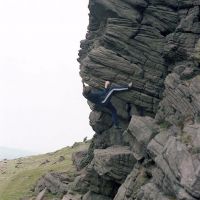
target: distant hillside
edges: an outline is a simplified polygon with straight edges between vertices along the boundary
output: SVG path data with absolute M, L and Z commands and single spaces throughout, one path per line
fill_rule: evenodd
M 4 147 L 0 147 L 0 160 L 7 159 L 13 159 L 21 157 L 30 156 L 34 154 L 33 152 L 28 151 L 19 149 Z

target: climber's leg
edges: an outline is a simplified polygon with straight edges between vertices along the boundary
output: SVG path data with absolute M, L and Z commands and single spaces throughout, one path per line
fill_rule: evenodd
M 105 97 L 102 101 L 102 103 L 105 103 L 109 101 L 111 97 L 111 94 L 112 96 L 113 92 L 117 92 L 129 90 L 131 88 L 128 86 L 112 86 L 112 88 L 111 86 L 107 92 L 106 96 Z
M 131 103 L 127 102 L 129 103 L 126 103 L 126 109 L 128 116 L 129 121 L 130 121 L 132 117 L 131 112 Z
M 111 111 L 112 117 L 112 121 L 115 127 L 118 128 L 119 128 L 119 122 L 116 109 L 115 108 L 112 104 L 113 103 L 109 102 L 104 106 L 107 108 Z

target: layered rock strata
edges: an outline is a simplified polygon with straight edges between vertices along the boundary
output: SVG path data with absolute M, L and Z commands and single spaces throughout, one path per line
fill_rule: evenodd
M 121 130 L 117 130 L 112 127 L 111 113 L 103 107 L 95 106 L 90 102 L 91 113 L 89 119 L 95 134 L 88 151 L 81 160 L 81 164 L 75 159 L 78 169 L 82 170 L 81 175 L 77 177 L 73 183 L 69 184 L 67 194 L 63 199 L 113 200 L 170 200 L 174 199 L 181 200 L 195 200 L 200 199 L 200 67 L 200 0 L 89 0 L 89 7 L 90 11 L 88 31 L 85 40 L 81 41 L 81 49 L 79 53 L 80 75 L 83 81 L 95 89 L 103 87 L 106 79 L 115 84 L 123 84 L 133 81 L 133 87 L 130 91 L 116 94 L 112 97 L 112 103 L 116 107 L 120 121 Z M 127 111 L 127 102 L 130 107 Z

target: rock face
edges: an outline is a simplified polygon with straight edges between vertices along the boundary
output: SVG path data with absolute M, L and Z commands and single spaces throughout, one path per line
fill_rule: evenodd
M 72 154 L 72 157 L 73 163 L 76 167 L 76 168 L 78 171 L 85 167 L 85 157 L 87 156 L 88 152 L 87 150 L 81 150 L 83 151 L 76 152 Z
M 127 176 L 132 170 L 133 167 L 136 162 L 136 160 L 134 156 L 132 151 L 125 147 L 115 146 L 113 146 L 106 149 L 100 150 L 95 150 L 94 153 L 94 158 L 92 162 L 93 167 L 96 172 L 101 176 L 104 177 L 105 175 L 105 179 L 108 179 L 113 180 L 119 183 L 123 183 Z
M 200 0 L 89 0 L 90 15 L 88 30 L 85 40 L 81 41 L 81 49 L 79 53 L 80 75 L 83 81 L 95 89 L 102 88 L 106 79 L 115 84 L 123 84 L 133 81 L 133 88 L 127 92 L 113 94 L 112 103 L 117 109 L 122 130 L 115 130 L 112 125 L 110 112 L 102 107 L 97 107 L 88 102 L 91 108 L 90 124 L 96 133 L 92 141 L 87 158 L 87 166 L 84 172 L 84 176 L 79 177 L 79 184 L 84 183 L 83 199 L 87 199 L 142 200 L 150 199 L 155 200 L 168 200 L 172 199 L 187 200 L 200 199 L 200 114 Z M 127 102 L 129 106 L 128 111 L 126 107 Z
M 53 194 L 65 194 L 68 190 L 68 184 L 73 181 L 67 174 L 63 173 L 59 173 L 51 172 L 52 173 L 48 173 L 41 178 L 38 182 L 35 188 L 35 193 L 38 193 L 45 190 L 46 192 L 46 190 L 52 193 Z
M 146 156 L 147 156 L 146 148 L 151 139 L 158 133 L 158 127 L 155 123 L 153 119 L 150 117 L 144 117 L 134 116 L 130 122 L 128 127 L 126 131 L 124 133 L 125 137 L 127 137 L 127 141 L 133 152 L 138 161 L 139 160 L 140 160 Z
M 82 173 L 75 179 L 73 183 L 68 185 L 67 193 L 64 199 L 103 200 L 162 200 L 196 200 L 200 199 L 200 63 L 200 0 L 89 0 L 89 25 L 85 40 L 81 41 L 81 50 L 79 51 L 80 73 L 81 79 L 94 89 L 103 88 L 105 80 L 109 80 L 114 84 L 125 84 L 133 81 L 133 88 L 129 91 L 113 94 L 112 103 L 116 107 L 120 122 L 121 130 L 115 129 L 112 125 L 111 114 L 106 108 L 88 103 L 91 109 L 91 113 L 89 117 L 90 123 L 95 133 L 88 151 L 74 155 L 74 162 L 78 169 L 82 169 Z

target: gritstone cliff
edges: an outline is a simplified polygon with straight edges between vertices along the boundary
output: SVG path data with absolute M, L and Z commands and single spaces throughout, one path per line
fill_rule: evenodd
M 77 177 L 71 187 L 70 199 L 79 199 L 72 194 L 78 193 L 86 200 L 136 200 L 170 200 L 174 199 L 183 200 L 194 200 L 200 199 L 200 9 L 200 0 L 90 0 L 89 5 L 90 10 L 88 32 L 85 40 L 81 41 L 81 49 L 79 53 L 80 75 L 85 82 L 92 87 L 103 87 L 104 81 L 109 80 L 115 83 L 122 84 L 133 81 L 133 90 L 115 95 L 112 100 L 117 109 L 122 130 L 113 130 L 110 112 L 102 108 L 98 108 L 88 102 L 91 108 L 90 124 L 96 133 L 90 146 L 88 154 L 77 164 L 79 169 L 84 168 L 81 176 Z M 128 112 L 126 105 L 127 101 L 130 105 Z M 66 195 L 65 200 L 70 196 Z

